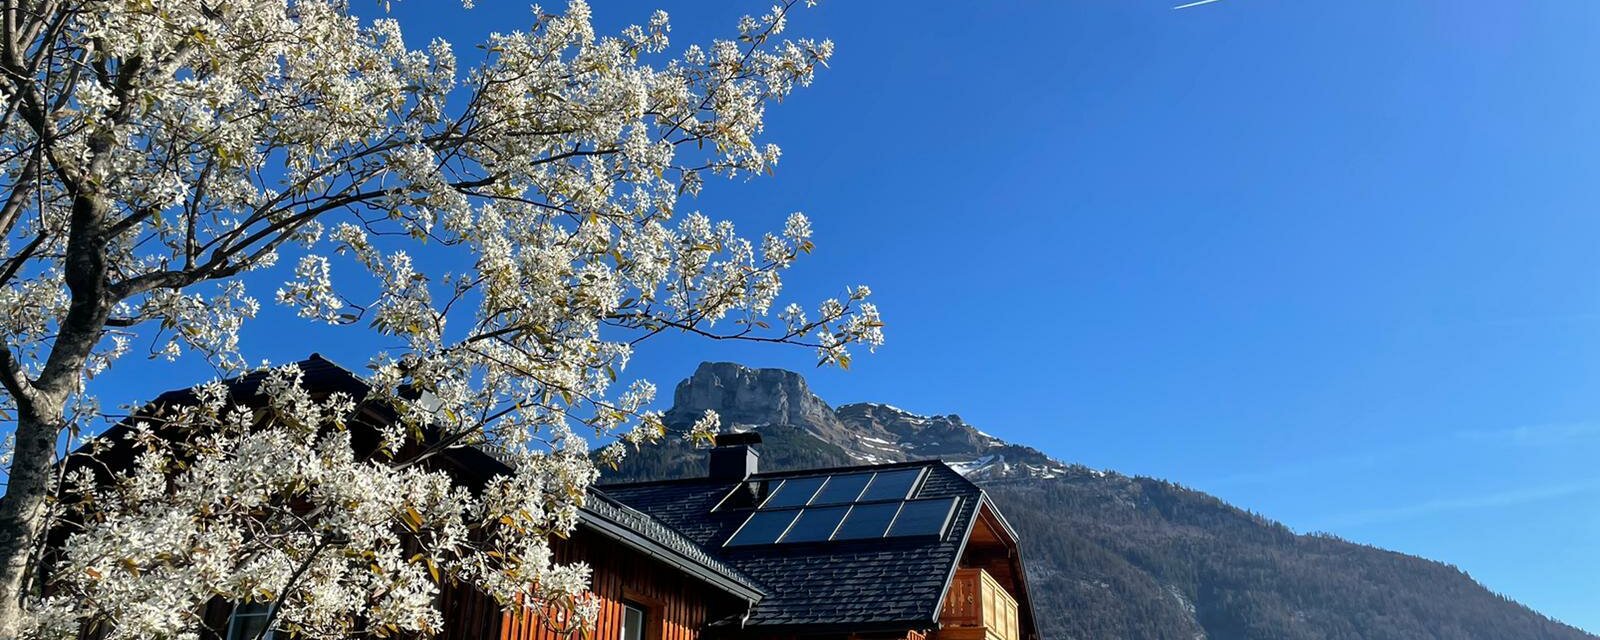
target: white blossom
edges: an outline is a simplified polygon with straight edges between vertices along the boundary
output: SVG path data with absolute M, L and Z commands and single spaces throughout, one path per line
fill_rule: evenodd
M 863 286 L 818 306 L 812 320 L 800 305 L 781 303 L 782 273 L 813 248 L 810 222 L 797 212 L 754 242 L 724 220 L 678 208 L 716 177 L 753 177 L 774 171 L 782 151 L 764 137 L 765 108 L 807 84 L 832 55 L 832 42 L 783 38 L 794 0 L 738 23 L 736 37 L 669 53 L 671 27 L 664 11 L 614 36 L 596 33 L 588 4 L 574 0 L 558 13 L 535 8 L 532 23 L 488 35 L 471 61 L 442 39 L 411 49 L 397 20 L 363 20 L 342 0 L 67 0 L 25 17 L 12 35 L 40 64 L 0 74 L 0 151 L 0 169 L 17 207 L 1 214 L 0 257 L 0 414 L 20 416 L 13 468 L 48 468 L 60 425 L 82 423 L 97 410 L 88 380 L 138 345 L 166 359 L 200 356 L 230 375 L 247 371 L 240 335 L 259 310 L 257 285 L 305 319 L 378 332 L 395 346 L 369 361 L 370 406 L 384 406 L 382 424 L 370 424 L 351 396 L 313 394 L 293 366 L 262 372 L 257 398 L 234 398 L 220 381 L 197 387 L 193 403 L 144 414 L 123 442 L 91 442 L 83 456 L 134 446 L 137 463 L 106 480 L 79 471 L 62 475 L 66 500 L 43 511 L 71 530 L 45 598 L 26 602 L 26 636 L 74 638 L 85 623 L 101 624 L 109 638 L 180 637 L 196 632 L 201 605 L 213 598 L 276 604 L 274 625 L 306 638 L 436 633 L 441 621 L 435 597 L 444 583 L 462 584 L 582 626 L 596 613 L 585 565 L 556 562 L 549 541 L 572 530 L 596 469 L 588 441 L 601 443 L 600 461 L 611 464 L 665 433 L 648 382 L 614 388 L 638 344 L 665 331 L 806 345 L 826 364 L 849 366 L 851 345 L 880 345 L 883 325 Z M 464 445 L 495 450 L 511 470 L 471 493 L 428 463 L 441 452 Z M 374 452 L 356 452 L 351 433 L 358 418 L 377 435 Z M 6 503 L 42 499 L 49 488 L 12 485 Z M 695 424 L 701 438 L 718 428 L 714 413 Z M 0 604 L 0 633 L 17 626 Z

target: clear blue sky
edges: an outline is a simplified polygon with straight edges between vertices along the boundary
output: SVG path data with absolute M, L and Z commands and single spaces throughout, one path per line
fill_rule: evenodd
M 885 401 L 922 413 L 957 413 L 999 437 L 1039 447 L 1066 461 L 1178 481 L 1306 531 L 1317 530 L 1458 565 L 1491 588 L 1558 618 L 1600 633 L 1600 185 L 1600 4 L 1589 2 L 1334 1 L 1228 0 L 1177 12 L 1160 0 L 907 3 L 831 1 L 795 17 L 795 30 L 836 40 L 834 67 L 771 115 L 768 131 L 786 149 L 776 179 L 712 183 L 695 206 L 756 231 L 777 227 L 791 209 L 812 214 L 819 250 L 788 281 L 792 298 L 811 301 L 859 281 L 873 285 L 889 325 L 889 345 L 845 373 L 813 370 L 811 353 L 674 340 L 646 349 L 629 372 L 670 386 L 705 358 L 800 369 L 829 402 Z M 528 24 L 525 2 L 483 0 L 469 13 L 447 1 L 409 0 L 394 7 L 415 46 L 440 33 L 464 45 L 487 31 Z M 357 365 L 378 347 L 344 331 L 284 323 L 246 334 L 246 351 L 281 362 L 317 350 Z M 740 9 L 716 3 L 660 2 L 673 15 L 675 46 L 729 32 Z M 187 384 L 135 366 L 102 381 L 108 402 Z M 645 18 L 657 2 L 599 2 L 595 14 L 608 30 Z

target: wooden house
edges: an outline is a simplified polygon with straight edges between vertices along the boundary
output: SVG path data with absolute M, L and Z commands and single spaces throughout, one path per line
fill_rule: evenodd
M 721 436 L 708 453 L 707 474 L 696 478 L 597 486 L 590 491 L 576 533 L 556 545 L 560 561 L 583 561 L 593 568 L 591 589 L 602 605 L 597 623 L 583 635 L 596 640 L 1039 640 L 1015 533 L 983 490 L 938 460 L 763 474 L 759 468 L 759 436 L 750 433 Z M 446 588 L 440 597 L 446 623 L 440 638 L 480 640 L 555 640 L 563 636 L 531 609 L 505 610 L 490 598 L 464 588 Z M 261 632 L 267 613 L 259 607 L 213 602 L 204 615 L 211 628 L 201 636 L 237 640 L 253 637 L 287 640 L 286 633 Z M 315 354 L 300 364 L 312 393 L 340 391 L 362 396 L 366 388 L 358 376 Z M 468 485 L 507 469 L 491 452 L 463 447 L 441 461 Z M 252 394 L 255 375 L 233 381 L 236 398 Z M 186 391 L 164 394 L 155 404 L 186 401 Z

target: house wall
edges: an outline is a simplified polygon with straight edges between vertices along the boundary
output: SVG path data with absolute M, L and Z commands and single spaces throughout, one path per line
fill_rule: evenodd
M 592 567 L 591 588 L 601 605 L 597 623 L 590 637 L 594 640 L 616 640 L 620 638 L 624 600 L 646 608 L 645 640 L 697 640 L 702 626 L 715 617 L 742 614 L 742 607 L 735 600 L 644 555 L 587 531 L 579 531 L 571 539 L 559 542 L 556 548 L 556 559 L 561 562 L 584 561 Z M 441 638 L 473 640 L 566 640 L 571 637 L 560 633 L 528 610 L 506 613 L 491 599 L 473 590 L 454 588 L 444 593 L 445 626 Z

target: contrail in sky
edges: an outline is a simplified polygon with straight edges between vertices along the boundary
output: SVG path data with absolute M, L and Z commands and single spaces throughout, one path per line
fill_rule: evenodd
M 1174 10 L 1183 9 L 1219 2 L 1221 0 L 1200 0 L 1173 7 Z

